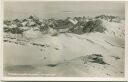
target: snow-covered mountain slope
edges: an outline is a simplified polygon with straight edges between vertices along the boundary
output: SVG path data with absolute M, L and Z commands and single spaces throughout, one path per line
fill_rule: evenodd
M 5 50 L 6 48 L 5 55 L 6 53 L 5 59 L 7 56 L 9 60 L 6 61 L 6 65 L 36 65 L 37 68 L 34 70 L 39 69 L 42 71 L 46 69 L 49 70 L 45 72 L 49 73 L 53 73 L 57 75 L 55 76 L 73 76 L 75 73 L 77 77 L 78 76 L 123 76 L 123 72 L 124 54 L 124 48 L 114 45 L 114 46 L 104 41 L 107 38 L 104 38 L 104 35 L 99 33 L 89 34 L 82 35 L 72 34 L 68 33 L 70 34 L 61 34 L 57 36 L 51 36 L 47 35 L 39 38 L 35 40 L 32 40 L 24 46 L 23 45 L 19 45 L 12 43 L 5 43 L 4 46 Z M 89 60 L 87 56 L 90 55 L 90 56 L 93 54 L 101 54 L 103 57 L 103 61 L 108 64 L 102 65 L 103 64 L 93 63 L 89 62 Z M 56 65 L 50 72 L 50 70 L 52 65 Z M 81 57 L 85 57 L 84 61 L 83 59 L 82 61 Z M 68 70 L 63 70 L 67 68 L 71 68 Z M 81 63 L 85 61 L 87 62 L 85 63 Z M 120 67 L 117 66 L 120 65 Z M 40 70 L 36 71 L 39 72 L 39 71 Z M 19 62 L 14 62 L 17 61 Z M 59 70 L 59 75 L 58 73 Z M 70 73 L 67 72 L 69 71 Z M 104 71 L 103 69 L 104 67 Z
M 21 41 L 21 43 L 24 43 L 24 45 L 20 45 L 20 43 L 17 39 L 13 40 L 12 39 L 8 39 L 8 41 L 4 42 L 4 54 L 7 54 L 3 57 L 8 60 L 4 61 L 5 65 L 29 65 L 38 66 L 35 68 L 36 72 L 42 72 L 47 69 L 46 73 L 52 73 L 57 74 L 54 76 L 74 76 L 72 75 L 79 76 L 123 76 L 124 74 L 124 49 L 125 45 L 124 38 L 124 25 L 123 23 L 119 23 L 111 22 L 112 23 L 105 21 L 103 23 L 104 26 L 107 30 L 103 33 L 96 32 L 90 33 L 81 34 L 81 35 L 70 33 L 63 33 L 53 36 L 49 35 L 51 34 L 47 34 L 41 35 L 41 34 L 37 32 L 34 33 L 30 31 L 26 32 L 26 36 L 22 38 L 29 38 L 28 41 Z M 102 56 L 101 60 L 97 60 L 97 58 L 95 62 L 90 62 L 94 59 L 89 59 L 89 57 L 93 57 L 92 54 L 97 54 Z M 99 63 L 97 62 L 101 62 L 102 59 L 105 63 Z M 39 34 L 39 36 L 37 35 L 35 34 Z M 84 59 L 80 59 L 83 58 L 84 56 Z M 19 62 L 14 62 L 17 61 Z M 53 67 L 55 68 L 50 68 Z
M 112 22 L 104 21 L 103 22 L 104 27 L 107 29 L 105 32 L 108 36 L 113 37 L 116 39 L 120 38 L 118 39 L 124 39 L 125 37 L 125 23 L 122 19 L 121 23 Z

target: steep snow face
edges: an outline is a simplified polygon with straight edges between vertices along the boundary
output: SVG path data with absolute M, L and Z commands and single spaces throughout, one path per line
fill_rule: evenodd
M 120 22 L 122 23 L 110 22 L 103 20 L 103 24 L 104 26 L 107 30 L 105 32 L 108 36 L 113 37 L 119 39 L 124 39 L 125 35 L 125 25 L 124 21 Z
M 74 24 L 74 25 L 78 23 L 79 22 L 75 19 L 71 19 L 70 17 L 69 21 L 73 24 Z

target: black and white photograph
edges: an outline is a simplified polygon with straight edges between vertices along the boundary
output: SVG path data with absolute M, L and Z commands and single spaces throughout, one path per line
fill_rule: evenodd
M 62 1 L 4 1 L 3 10 L 4 19 L 3 20 L 3 76 L 12 77 L 98 77 L 121 78 L 125 77 L 125 6 L 124 2 L 115 2 L 111 1 L 107 2 L 103 1 Z

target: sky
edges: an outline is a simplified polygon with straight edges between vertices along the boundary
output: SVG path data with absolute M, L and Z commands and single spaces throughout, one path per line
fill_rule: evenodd
M 31 15 L 35 15 L 42 18 L 50 18 L 48 17 L 57 18 L 62 18 L 78 16 L 90 16 L 92 17 L 97 16 L 103 14 L 110 15 L 119 16 L 123 18 L 124 18 L 125 14 L 125 7 L 123 2 L 95 2 L 79 1 L 52 1 L 54 2 L 50 1 L 8 1 L 4 2 L 4 18 L 7 19 L 24 18 L 29 17 Z

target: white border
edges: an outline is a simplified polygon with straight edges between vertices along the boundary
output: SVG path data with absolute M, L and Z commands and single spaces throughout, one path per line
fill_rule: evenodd
M 104 78 L 90 77 L 6 77 L 1 80 L 8 81 L 127 81 L 127 79 L 125 78 Z
M 3 76 L 3 57 L 4 56 L 0 55 L 1 61 L 2 59 L 1 66 L 2 64 L 1 71 L 2 69 L 1 73 L 2 72 L 0 76 L 2 76 L 1 80 L 6 81 L 128 81 L 128 62 L 127 64 L 128 56 L 128 50 L 127 52 L 128 48 L 128 42 L 127 44 L 128 39 L 127 34 L 128 36 L 128 28 L 126 28 L 128 21 L 128 2 L 126 2 L 127 0 L 122 1 L 120 0 L 113 0 L 115 1 L 110 0 L 103 0 L 105 1 L 110 1 L 115 2 L 113 1 L 117 2 L 116 1 L 119 2 L 117 1 L 121 2 L 125 2 L 125 77 L 120 78 L 116 77 L 113 78 L 107 77 L 104 78 L 103 76 L 102 78 L 100 77 L 96 78 L 98 77 L 7 77 Z M 2 4 L 5 1 L 89 1 L 90 0 L 5 0 L 3 1 L 4 0 L 1 0 L 2 3 L 1 4 L 0 7 L 1 5 L 1 9 L 0 11 L 2 11 L 1 16 L 0 15 L 1 19 L 0 24 L 2 28 L 3 18 L 4 18 L 3 15 L 3 4 Z M 0 46 L 1 44 L 0 49 L 0 54 L 4 54 L 3 53 L 3 42 L 2 44 L 3 36 L 3 30 L 4 29 L 0 28 L 0 33 L 1 31 L 0 36 Z M 101 0 L 91 0 L 90 1 L 103 1 Z
M 128 2 L 126 2 L 125 5 L 125 76 L 127 79 L 128 82 L 128 26 L 127 28 L 128 24 Z
M 0 64 L 0 79 L 2 79 L 3 75 L 3 41 L 2 43 L 3 39 L 3 27 L 2 29 L 3 23 L 3 6 L 2 2 L 3 4 L 2 0 L 0 0 L 0 13 L 1 11 L 0 16 L 0 61 L 1 59 Z
M 124 2 L 128 1 L 128 0 L 3 0 L 6 1 L 105 1 L 118 2 L 116 1 L 120 2 Z

